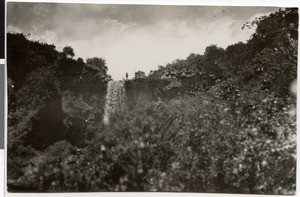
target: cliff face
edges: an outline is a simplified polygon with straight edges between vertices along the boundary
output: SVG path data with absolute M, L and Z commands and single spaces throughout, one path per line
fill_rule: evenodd
M 32 183 L 28 181 L 28 171 L 32 171 L 42 161 L 53 156 L 47 154 L 51 148 L 66 144 L 69 146 L 60 148 L 69 152 L 66 147 L 81 147 L 85 145 L 85 141 L 90 139 L 101 131 L 101 124 L 106 92 L 106 86 L 110 78 L 106 73 L 106 70 L 84 63 L 82 59 L 76 59 L 68 58 L 66 55 L 55 50 L 55 46 L 28 40 L 23 34 L 8 34 L 7 58 L 8 78 L 8 178 L 8 184 L 11 190 L 16 187 L 32 188 Z M 23 177 L 27 179 L 20 184 L 16 181 Z M 106 62 L 102 62 L 104 66 Z
M 44 106 L 39 109 L 36 114 L 32 114 L 31 119 L 31 129 L 28 133 L 25 140 L 25 144 L 30 145 L 37 149 L 41 150 L 54 143 L 63 139 L 66 134 L 63 123 L 63 112 L 61 107 L 62 101 L 61 97 L 58 97 L 44 104 Z
M 61 63 L 59 77 L 62 82 L 61 89 L 62 106 L 61 106 L 63 115 L 62 117 L 64 128 L 66 133 L 64 137 L 74 145 L 81 146 L 91 133 L 90 134 L 88 128 L 92 125 L 94 126 L 101 123 L 103 115 L 103 111 L 105 100 L 107 80 L 105 80 L 105 76 L 99 76 L 99 70 L 81 62 L 78 62 L 71 59 L 63 59 L 59 62 Z
M 129 103 L 134 103 L 146 101 L 150 101 L 156 99 L 154 94 L 151 91 L 149 83 L 145 80 L 135 80 L 131 81 L 126 81 L 125 86 L 126 91 L 127 99 Z
M 179 95 L 184 94 L 195 88 L 195 84 L 201 82 L 201 78 L 194 77 L 170 78 L 165 78 L 153 79 L 149 78 L 144 78 L 129 80 L 126 81 L 125 84 L 126 93 L 128 102 L 132 104 L 134 103 L 154 101 L 161 101 L 168 100 L 174 98 Z
M 9 140 L 9 144 L 13 146 L 19 144 L 32 147 L 39 150 L 43 150 L 48 146 L 60 140 L 68 140 L 74 145 L 81 146 L 91 133 L 95 131 L 102 119 L 106 92 L 106 85 L 110 78 L 106 73 L 104 60 L 99 62 L 103 64 L 103 68 L 92 65 L 93 61 L 88 64 L 83 62 L 80 58 L 76 60 L 68 57 L 66 55 L 55 50 L 55 46 L 28 40 L 27 37 L 21 34 L 8 34 L 8 44 L 7 48 L 8 52 L 8 106 L 9 116 L 8 120 Z M 95 58 L 98 61 L 103 59 Z

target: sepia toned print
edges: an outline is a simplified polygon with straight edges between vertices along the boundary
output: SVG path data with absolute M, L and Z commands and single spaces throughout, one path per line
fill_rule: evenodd
M 129 5 L 26 3 L 9 2 L 7 8 L 7 86 L 8 92 L 7 187 L 9 192 L 184 192 L 259 194 L 294 194 L 296 189 L 296 94 L 298 31 L 298 8 L 257 7 L 178 6 L 156 5 Z

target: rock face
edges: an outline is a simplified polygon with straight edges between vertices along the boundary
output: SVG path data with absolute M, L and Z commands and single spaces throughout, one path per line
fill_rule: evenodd
M 31 125 L 31 129 L 26 138 L 25 144 L 29 144 L 38 150 L 43 150 L 48 146 L 54 143 L 63 139 L 65 134 L 64 130 L 63 121 L 63 114 L 61 106 L 61 97 L 58 97 L 49 101 L 42 106 L 37 112 L 37 113 L 32 115 L 30 123 Z
M 170 78 L 158 79 L 143 78 L 141 79 L 126 80 L 125 87 L 127 98 L 129 105 L 137 103 L 149 102 L 154 101 L 154 102 L 164 100 L 170 99 L 176 97 L 181 90 L 182 92 L 181 83 L 179 80 Z
M 110 114 L 114 112 L 116 109 L 121 110 L 126 106 L 126 93 L 124 87 L 124 82 L 122 81 L 109 81 L 107 86 L 107 90 L 106 101 L 105 103 L 103 121 L 104 125 L 108 125 L 109 124 L 109 120 Z
M 136 79 L 138 80 L 130 80 L 126 81 L 126 90 L 127 100 L 131 103 L 135 103 L 143 101 L 150 101 L 154 99 L 154 97 L 153 93 L 150 88 L 149 84 L 146 80 L 140 79 Z

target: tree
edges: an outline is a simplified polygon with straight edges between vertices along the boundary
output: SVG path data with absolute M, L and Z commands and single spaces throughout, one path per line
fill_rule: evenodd
M 136 73 L 135 71 L 135 79 L 144 78 L 146 77 L 145 72 L 141 71 L 137 71 Z
M 225 51 L 223 48 L 219 47 L 216 45 L 211 45 L 207 47 L 206 47 L 204 55 L 205 55 L 206 60 L 211 62 L 212 61 L 216 62 L 216 61 L 224 55 Z
M 82 58 L 78 58 L 77 61 L 81 63 L 85 63 L 84 62 Z
M 260 89 L 268 89 L 276 92 L 276 94 L 283 96 L 287 94 L 289 85 L 297 78 L 297 62 L 298 28 L 298 9 L 288 8 L 273 13 L 268 16 L 264 16 L 257 19 L 250 24 L 245 24 L 245 27 L 257 27 L 255 32 L 247 43 L 248 49 L 248 54 L 254 54 L 251 58 L 251 62 L 242 70 L 243 74 L 247 80 L 248 81 L 255 85 Z M 249 73 L 253 73 L 250 76 Z
M 203 71 L 207 76 L 208 74 L 209 78 L 216 79 L 220 78 L 223 76 L 222 69 L 221 69 L 225 52 L 226 51 L 222 48 L 215 45 L 211 45 L 207 47 L 206 47 L 204 55 L 204 66 Z
M 101 75 L 106 75 L 107 73 L 108 68 L 107 68 L 105 59 L 103 58 L 93 57 L 95 58 L 89 58 L 85 61 L 87 62 L 87 66 L 91 67 L 95 69 L 99 70 Z
M 74 51 L 72 47 L 68 46 L 67 46 L 63 48 L 63 53 L 67 56 L 65 57 L 72 58 L 73 58 L 75 54 L 74 55 Z
M 231 45 L 230 45 L 226 48 L 225 55 L 222 68 L 223 72 L 224 73 L 228 76 L 236 75 L 237 73 L 246 62 L 248 59 L 252 59 L 254 57 L 249 55 L 248 48 L 247 44 L 246 44 L 242 42 L 238 42 L 238 43 Z
M 257 53 L 265 48 L 275 47 L 278 46 L 278 43 L 286 44 L 290 42 L 289 41 L 288 37 L 294 40 L 298 40 L 298 8 L 289 8 L 285 9 L 280 9 L 280 10 L 267 16 L 263 16 L 255 20 L 251 23 L 246 23 L 243 28 L 248 27 L 246 28 L 251 28 L 256 27 L 256 31 L 252 36 L 248 43 L 253 49 L 251 49 Z

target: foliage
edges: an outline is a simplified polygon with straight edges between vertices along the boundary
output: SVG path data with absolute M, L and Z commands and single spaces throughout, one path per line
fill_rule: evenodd
M 30 41 L 21 34 L 8 34 L 8 64 L 9 129 L 8 136 L 8 172 L 10 184 L 35 191 L 169 191 L 249 193 L 264 194 L 295 194 L 296 177 L 296 96 L 289 91 L 291 84 L 295 82 L 297 69 L 298 9 L 284 9 L 245 24 L 245 27 L 255 27 L 256 31 L 246 43 L 237 43 L 229 46 L 225 49 L 212 45 L 207 47 L 204 54 L 191 54 L 185 59 L 177 60 L 150 72 L 147 77 L 142 71 L 137 71 L 134 79 L 125 81 L 125 86 L 129 108 L 117 110 L 110 116 L 110 124 L 102 125 L 102 118 L 105 92 L 105 88 L 110 77 L 107 73 L 108 68 L 103 58 L 80 59 L 61 58 L 62 54 L 54 50 L 53 46 Z M 50 138 L 55 130 L 62 134 L 59 138 Z M 46 114 L 53 114 L 59 119 L 54 119 Z M 43 143 L 38 146 L 34 142 L 38 140 Z M 50 125 L 59 125 L 56 129 Z M 45 136 L 46 142 L 39 136 Z M 40 126 L 42 121 L 47 126 Z M 26 55 L 32 59 L 26 60 Z
M 57 164 L 44 160 L 42 166 L 50 165 L 48 179 L 53 182 L 45 185 L 40 189 L 50 191 L 66 191 L 70 188 L 74 191 L 171 191 L 208 192 L 269 193 L 285 194 L 292 193 L 295 189 L 295 145 L 295 118 L 294 114 L 287 115 L 293 106 L 281 110 L 276 108 L 276 97 L 255 98 L 253 105 L 257 107 L 249 114 L 242 115 L 242 107 L 237 110 L 232 109 L 229 102 L 218 100 L 209 100 L 210 96 L 200 94 L 194 97 L 189 96 L 159 103 L 138 104 L 131 110 L 120 113 L 116 112 L 111 119 L 111 124 L 100 133 L 96 139 L 78 153 L 78 157 L 74 155 L 66 158 L 71 163 L 67 165 L 61 162 Z M 38 177 L 43 175 L 46 167 L 41 167 L 33 175 Z M 274 116 L 268 116 L 268 110 L 280 111 Z M 248 116 L 256 117 L 251 124 Z M 76 163 L 72 164 L 73 158 Z
M 57 52 L 54 45 L 50 45 L 36 41 L 30 41 L 22 34 L 15 34 L 7 33 L 7 64 L 13 66 L 13 68 L 8 70 L 8 75 L 14 83 L 15 89 L 19 89 L 23 84 L 24 80 L 28 74 L 37 68 L 42 67 L 49 67 L 54 64 L 57 57 Z
M 135 71 L 135 77 L 134 78 L 136 79 L 141 78 L 145 78 L 146 76 L 145 72 L 141 71 L 137 71 L 136 73 Z
M 14 171 L 19 171 L 21 167 L 28 164 L 27 159 L 35 155 L 37 150 L 44 150 L 48 146 L 60 140 L 67 139 L 78 145 L 83 143 L 87 139 L 91 138 L 98 129 L 91 129 L 98 125 L 99 121 L 94 121 L 101 118 L 103 102 L 105 95 L 107 79 L 109 75 L 103 74 L 98 70 L 87 66 L 82 59 L 75 60 L 68 58 L 64 58 L 63 54 L 55 50 L 55 46 L 42 43 L 35 41 L 30 41 L 24 34 L 7 33 L 8 43 L 7 49 L 8 53 L 8 105 L 9 109 L 8 114 L 8 159 L 10 164 L 16 167 L 10 168 L 10 174 Z M 62 108 L 63 92 L 70 91 L 74 97 L 86 104 L 81 110 L 86 111 L 85 115 L 89 122 L 85 122 L 80 128 L 85 131 L 90 130 L 84 133 L 84 140 L 79 132 L 71 138 L 71 130 L 65 120 L 70 120 L 68 109 Z M 77 114 L 71 117 L 77 120 L 81 118 L 81 114 Z M 90 106 L 94 106 L 93 110 L 89 110 Z M 96 91 L 91 91 L 91 87 Z
M 66 57 L 70 57 L 73 58 L 75 54 L 73 48 L 69 46 L 67 46 L 63 48 L 63 53 L 64 53 Z
M 101 58 L 93 57 L 95 58 L 89 58 L 86 60 L 87 64 L 87 66 L 89 66 L 95 68 L 99 70 L 101 75 L 106 75 L 107 73 L 108 68 L 107 68 L 106 64 L 105 59 Z

